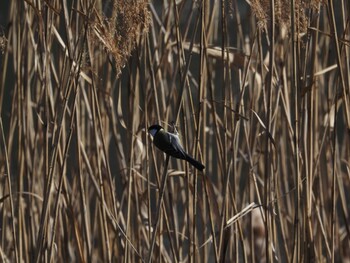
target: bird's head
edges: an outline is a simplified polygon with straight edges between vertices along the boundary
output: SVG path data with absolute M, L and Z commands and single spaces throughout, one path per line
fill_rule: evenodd
M 148 133 L 152 135 L 153 138 L 159 130 L 163 129 L 164 128 L 157 124 L 154 125 L 151 125 L 148 129 Z

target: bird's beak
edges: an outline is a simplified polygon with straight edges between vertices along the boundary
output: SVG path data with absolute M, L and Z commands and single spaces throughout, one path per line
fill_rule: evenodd
M 154 137 L 157 131 L 155 129 L 151 129 L 147 131 L 149 132 L 148 133 L 153 137 Z

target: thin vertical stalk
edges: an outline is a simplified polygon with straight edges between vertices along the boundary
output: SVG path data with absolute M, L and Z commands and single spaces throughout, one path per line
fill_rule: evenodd
M 270 0 L 270 15 L 271 19 L 270 24 L 270 34 L 269 38 L 270 42 L 269 55 L 269 68 L 267 84 L 267 104 L 266 121 L 265 147 L 264 180 L 264 196 L 265 218 L 265 244 L 266 262 L 270 262 L 271 256 L 271 249 L 270 242 L 272 242 L 272 229 L 270 229 L 270 216 L 269 207 L 270 199 L 269 197 L 271 189 L 271 178 L 273 178 L 272 174 L 272 170 L 270 168 L 271 164 L 270 151 L 271 151 L 270 147 L 271 113 L 271 100 L 273 85 L 274 66 L 275 54 L 275 4 L 274 0 Z
M 11 181 L 10 164 L 9 160 L 8 155 L 5 138 L 3 124 L 1 116 L 0 119 L 0 126 L 3 145 L 4 153 L 5 153 L 6 171 L 7 175 L 6 176 L 7 185 L 9 194 L 10 205 L 11 215 L 10 222 L 11 220 L 11 229 L 13 240 L 14 246 L 14 250 L 16 262 L 19 262 L 17 246 L 16 228 L 15 225 L 15 217 L 13 200 L 12 189 Z
M 294 153 L 295 169 L 296 173 L 295 178 L 296 191 L 295 197 L 294 230 L 293 241 L 294 239 L 293 245 L 292 262 L 300 262 L 300 247 L 301 243 L 300 238 L 301 238 L 300 221 L 299 223 L 300 217 L 300 186 L 301 180 L 300 176 L 299 151 L 299 107 L 300 102 L 299 87 L 298 58 L 297 54 L 298 42 L 297 38 L 298 36 L 298 31 L 295 14 L 296 7 L 295 6 L 295 0 L 291 0 L 291 24 L 292 28 L 291 32 L 292 36 L 292 68 L 291 89 L 293 94 L 294 116 L 295 120 L 294 121 L 293 131 L 294 135 Z
M 166 158 L 162 177 L 162 181 L 159 189 L 160 193 L 156 210 L 155 225 L 153 226 L 153 230 L 152 237 L 150 245 L 148 257 L 146 262 L 151 263 L 152 261 L 152 257 L 158 228 L 160 220 L 161 209 L 163 202 L 166 186 L 166 184 L 168 176 L 168 170 L 167 172 L 169 160 L 169 155 L 166 155 Z

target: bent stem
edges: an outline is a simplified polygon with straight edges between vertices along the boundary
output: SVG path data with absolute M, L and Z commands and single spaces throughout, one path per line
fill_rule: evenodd
M 167 154 L 163 173 L 161 185 L 160 190 L 160 194 L 157 206 L 156 215 L 156 220 L 153 231 L 150 249 L 149 248 L 149 253 L 147 261 L 148 262 L 150 263 L 152 258 L 153 251 L 155 243 L 158 226 L 159 226 L 160 212 L 164 196 L 167 178 L 168 176 L 167 169 L 169 161 L 170 156 Z

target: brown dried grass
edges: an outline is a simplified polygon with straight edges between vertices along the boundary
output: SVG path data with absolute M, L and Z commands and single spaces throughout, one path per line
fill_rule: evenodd
M 0 10 L 6 10 L 7 24 L 3 25 L 0 84 L 0 255 L 3 262 L 142 262 L 146 261 L 173 262 L 344 262 L 349 259 L 350 234 L 349 219 L 350 168 L 349 135 L 350 126 L 349 95 L 350 80 L 349 49 L 349 1 L 253 1 L 249 2 L 171 1 L 148 3 L 144 1 L 2 1 Z M 172 158 L 166 163 L 163 154 L 153 147 L 145 128 L 158 122 L 165 127 L 172 121 L 176 122 L 185 149 L 207 166 L 202 174 L 184 162 Z

